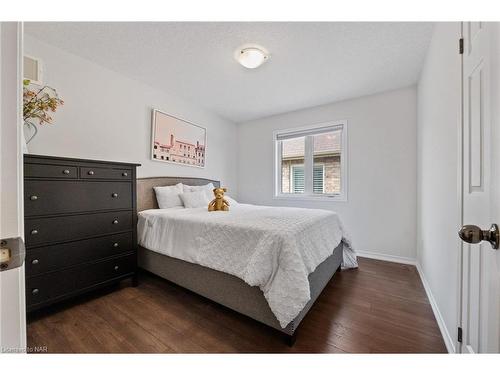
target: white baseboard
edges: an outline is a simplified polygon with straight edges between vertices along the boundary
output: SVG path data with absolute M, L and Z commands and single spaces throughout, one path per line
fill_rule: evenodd
M 416 267 L 420 277 L 428 298 L 434 314 L 435 318 L 437 322 L 442 336 L 446 346 L 448 353 L 456 353 L 455 342 L 447 328 L 445 324 L 444 320 L 435 300 L 429 285 L 426 279 L 420 264 L 417 261 Z
M 380 260 L 392 262 L 412 265 L 416 265 L 416 259 L 413 258 L 397 256 L 371 252 L 360 251 L 356 250 L 356 254 L 361 257 L 363 257 Z

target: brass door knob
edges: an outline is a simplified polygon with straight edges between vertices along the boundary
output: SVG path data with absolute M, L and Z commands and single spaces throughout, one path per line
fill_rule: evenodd
M 488 241 L 491 245 L 493 249 L 498 249 L 500 244 L 500 233 L 499 228 L 497 224 L 492 224 L 488 230 L 483 230 L 479 227 L 474 225 L 466 225 L 461 228 L 459 232 L 459 237 L 464 241 L 468 243 L 476 244 L 482 241 Z

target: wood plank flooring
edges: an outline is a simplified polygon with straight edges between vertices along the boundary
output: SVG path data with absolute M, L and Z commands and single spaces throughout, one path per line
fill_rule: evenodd
M 313 353 L 444 353 L 446 349 L 423 287 L 415 267 L 411 266 L 363 258 L 359 258 L 360 269 L 339 272 L 335 275 L 301 324 L 295 346 L 289 348 L 280 333 L 184 289 L 148 273 L 141 273 L 139 286 L 133 289 L 127 281 L 115 287 L 83 296 L 31 314 L 28 319 L 28 348 L 43 347 L 52 353 Z

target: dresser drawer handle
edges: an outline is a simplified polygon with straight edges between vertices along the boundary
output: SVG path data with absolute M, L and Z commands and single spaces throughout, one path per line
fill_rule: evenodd
M 70 174 L 70 170 L 66 169 L 64 171 L 63 169 L 63 174 L 68 175 Z
M 119 266 L 117 265 L 116 266 L 115 264 L 114 269 L 116 272 L 119 268 Z
M 31 264 L 35 265 L 39 263 L 39 260 L 37 259 L 33 259 L 31 262 Z
M 119 245 L 116 241 L 113 245 L 114 249 L 115 248 L 119 247 Z
M 123 177 L 127 177 L 128 175 L 128 173 L 127 172 L 123 172 L 122 175 Z
M 32 288 L 32 293 L 33 295 L 37 295 L 39 293 L 39 289 L 37 288 L 33 289 Z
M 34 235 L 38 234 L 38 230 L 34 229 L 32 230 L 31 230 L 30 234 L 33 235 Z
M 30 200 L 33 201 L 34 201 L 38 200 L 38 196 L 36 195 L 32 195 L 31 197 L 30 195 Z
M 118 197 L 118 193 L 113 193 L 110 195 L 114 198 L 117 198 Z
M 119 223 L 118 219 L 114 219 L 116 220 L 113 220 L 112 224 L 118 224 Z
M 93 170 L 89 170 L 88 173 L 88 175 L 94 175 L 95 172 Z

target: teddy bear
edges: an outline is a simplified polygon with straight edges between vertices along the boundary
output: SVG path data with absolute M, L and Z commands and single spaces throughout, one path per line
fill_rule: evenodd
M 227 190 L 226 188 L 214 188 L 213 191 L 215 198 L 210 202 L 208 206 L 208 210 L 209 212 L 214 211 L 229 211 L 229 205 L 228 201 L 224 199 L 224 193 L 228 191 Z

